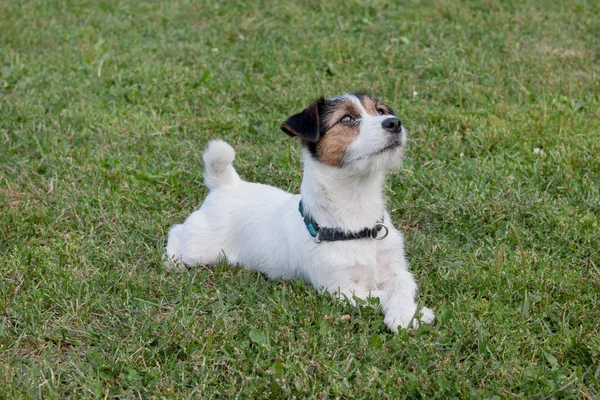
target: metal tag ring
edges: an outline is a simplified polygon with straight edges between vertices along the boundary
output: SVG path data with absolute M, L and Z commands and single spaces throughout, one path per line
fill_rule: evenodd
M 319 237 L 319 232 L 317 232 L 317 235 L 313 237 L 312 238 L 314 242 L 318 244 L 319 243 L 321 243 L 321 239 Z
M 381 240 L 385 239 L 388 235 L 389 233 L 389 229 L 382 223 L 377 223 L 373 232 L 372 233 L 372 238 L 376 240 Z M 384 230 L 385 228 L 385 233 L 382 235 L 384 236 L 378 236 L 378 231 L 383 228 Z

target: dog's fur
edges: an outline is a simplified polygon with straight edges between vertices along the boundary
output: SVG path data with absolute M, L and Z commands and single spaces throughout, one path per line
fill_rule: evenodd
M 223 141 L 211 141 L 204 153 L 205 182 L 210 191 L 200 209 L 191 214 L 183 224 L 173 226 L 169 233 L 167 251 L 169 265 L 215 264 L 224 255 L 232 263 L 265 273 L 269 278 L 302 279 L 312 284 L 315 289 L 339 294 L 353 301 L 353 296 L 364 299 L 370 296 L 379 298 L 384 312 L 386 325 L 394 332 L 422 322 L 431 323 L 435 317 L 431 309 L 422 308 L 418 317 L 415 299 L 417 286 L 405 260 L 403 235 L 393 227 L 382 193 L 386 171 L 400 168 L 406 139 L 405 130 L 390 108 L 371 96 L 354 94 L 318 100 L 302 112 L 291 117 L 282 125 L 282 130 L 291 136 L 299 137 L 303 147 L 304 175 L 299 196 L 271 186 L 243 181 L 232 166 L 235 154 L 231 146 Z M 310 235 L 298 210 L 300 198 L 306 212 L 322 227 L 338 228 L 350 232 L 373 226 L 384 216 L 384 222 L 390 234 L 383 240 L 368 238 L 316 243 Z

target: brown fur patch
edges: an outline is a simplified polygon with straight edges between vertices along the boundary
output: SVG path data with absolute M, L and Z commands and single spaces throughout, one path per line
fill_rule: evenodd
M 355 104 L 349 101 L 337 105 L 329 111 L 324 122 L 326 131 L 316 145 L 318 159 L 326 165 L 337 167 L 341 166 L 345 155 L 348 148 L 359 134 L 359 126 L 354 123 L 345 123 L 339 121 L 347 114 L 356 119 L 360 118 L 360 113 Z
M 372 98 L 368 96 L 363 96 L 362 95 L 361 102 L 368 114 L 373 115 L 379 115 L 378 110 L 377 112 L 378 104 L 373 98 Z
M 359 126 L 350 127 L 339 124 L 329 130 L 317 144 L 317 153 L 320 160 L 327 165 L 337 167 L 341 166 L 342 162 L 347 150 L 359 133 Z
M 361 97 L 361 103 L 369 115 L 379 115 L 379 108 L 386 114 L 393 115 L 393 111 L 387 106 L 376 99 L 366 95 Z

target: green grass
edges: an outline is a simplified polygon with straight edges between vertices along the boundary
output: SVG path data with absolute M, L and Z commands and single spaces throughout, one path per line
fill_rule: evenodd
M 218 2 L 11 1 L 0 0 L 0 398 L 160 397 L 281 398 L 600 398 L 600 7 L 595 1 L 465 2 L 446 0 L 395 2 L 388 1 Z M 389 211 L 405 233 L 408 255 L 425 303 L 437 309 L 436 325 L 394 335 L 388 333 L 376 305 L 356 307 L 317 294 L 301 282 L 268 281 L 261 274 L 226 265 L 172 275 L 159 262 L 169 226 L 184 219 L 204 198 L 201 152 L 210 138 L 226 138 L 237 150 L 236 168 L 244 178 L 298 191 L 301 180 L 299 144 L 278 130 L 282 121 L 318 96 L 358 90 L 374 93 L 395 108 L 412 137 L 403 171 L 390 177 L 387 187 Z

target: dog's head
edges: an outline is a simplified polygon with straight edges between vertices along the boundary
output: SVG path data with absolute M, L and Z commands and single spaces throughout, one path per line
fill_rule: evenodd
M 292 116 L 281 125 L 281 129 L 290 136 L 296 136 L 300 138 L 304 147 L 308 149 L 314 158 L 325 165 L 338 168 L 355 168 L 362 170 L 371 167 L 382 169 L 400 166 L 406 138 L 406 134 L 401 122 L 395 115 L 392 109 L 374 97 L 362 94 L 348 94 L 328 99 L 320 98 L 302 112 Z

